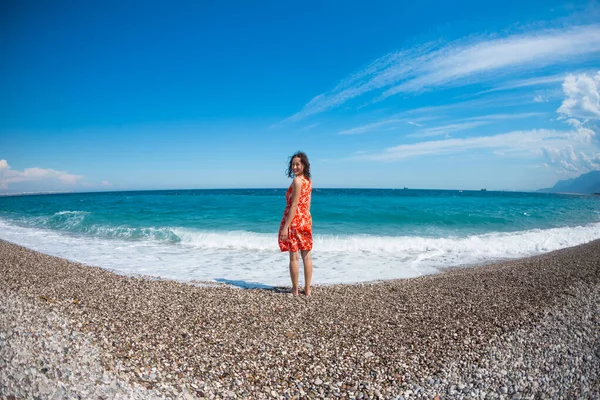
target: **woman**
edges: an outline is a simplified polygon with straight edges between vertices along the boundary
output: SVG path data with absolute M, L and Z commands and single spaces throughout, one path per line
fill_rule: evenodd
M 298 250 L 303 260 L 305 283 L 304 293 L 309 297 L 311 293 L 312 265 L 310 253 L 312 249 L 312 220 L 310 212 L 312 186 L 309 160 L 305 153 L 297 152 L 291 157 L 286 173 L 288 177 L 294 176 L 293 181 L 286 193 L 286 206 L 279 230 L 279 246 L 282 251 L 289 251 L 289 269 L 292 282 L 292 295 L 298 295 L 298 277 L 299 271 Z

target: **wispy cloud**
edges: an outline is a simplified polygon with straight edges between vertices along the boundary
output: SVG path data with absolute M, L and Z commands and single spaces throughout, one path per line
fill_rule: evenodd
M 84 177 L 68 173 L 63 171 L 59 171 L 52 169 L 46 169 L 34 167 L 32 168 L 27 168 L 22 171 L 12 169 L 6 160 L 2 159 L 0 162 L 0 189 L 7 189 L 10 184 L 19 182 L 38 181 L 58 181 L 63 184 L 70 185 L 74 185 Z
M 419 132 L 407 135 L 407 137 L 426 137 L 446 135 L 452 133 L 472 129 L 484 125 L 491 123 L 491 121 L 475 121 L 471 122 L 466 122 L 449 124 L 420 130 Z
M 512 151 L 517 150 L 521 151 L 525 150 L 539 152 L 544 144 L 557 146 L 569 140 L 568 133 L 552 130 L 532 130 L 530 131 L 517 131 L 496 135 L 465 138 L 455 138 L 422 142 L 411 144 L 404 144 L 388 148 L 378 153 L 359 155 L 357 159 L 376 161 L 395 161 L 414 157 L 432 155 L 449 154 L 474 150 L 501 150 Z
M 494 80 L 500 75 L 508 76 L 526 71 L 533 71 L 549 65 L 563 63 L 585 55 L 600 52 L 600 24 L 532 32 L 498 39 L 482 38 L 460 40 L 446 44 L 432 43 L 389 54 L 376 60 L 366 68 L 348 77 L 330 91 L 316 96 L 304 106 L 302 110 L 290 117 L 289 120 L 297 120 L 329 110 L 367 93 L 377 92 L 380 100 L 401 93 L 414 93 L 429 89 L 469 84 Z
M 467 130 L 486 125 L 492 124 L 496 122 L 519 119 L 523 119 L 538 116 L 545 115 L 544 113 L 534 112 L 528 113 L 504 114 L 491 114 L 459 119 L 452 123 L 440 126 L 424 129 L 417 133 L 408 136 L 421 137 L 427 137 L 432 136 L 447 135 L 451 133 Z
M 320 123 L 313 123 L 315 124 L 311 124 L 307 126 L 301 128 L 301 130 L 310 130 L 317 127 L 321 125 Z
M 511 114 L 507 113 L 499 114 L 489 114 L 455 120 L 436 127 L 426 128 L 420 131 L 420 133 L 411 134 L 408 136 L 435 136 L 472 128 L 492 123 L 496 121 L 502 121 L 516 119 L 520 119 L 544 115 L 544 113 L 534 112 L 528 113 L 519 113 Z M 420 108 L 396 114 L 396 118 L 389 118 L 345 130 L 338 132 L 338 134 L 347 135 L 352 135 L 361 134 L 397 124 L 408 124 L 419 127 L 423 127 L 423 124 L 416 123 L 414 119 L 402 118 L 398 118 L 398 116 L 407 116 L 411 114 L 435 114 L 440 118 L 440 111 L 461 107 L 467 104 L 474 105 L 474 100 L 453 105 Z M 423 122 L 430 121 L 434 119 L 433 117 L 423 117 L 417 120 Z
M 530 112 L 528 113 L 521 113 L 507 114 L 509 113 L 483 115 L 474 117 L 466 118 L 461 119 L 461 121 L 490 121 L 522 119 L 527 118 L 546 115 L 546 113 L 538 112 Z
M 384 126 L 388 126 L 394 124 L 409 122 L 405 119 L 391 118 L 372 123 L 345 130 L 338 132 L 338 134 L 343 135 L 350 135 L 361 134 Z
M 483 41 L 472 44 L 451 46 L 434 53 L 434 57 L 425 68 L 425 72 L 411 79 L 384 92 L 383 97 L 387 97 L 401 92 L 412 92 L 457 81 L 475 75 L 479 75 L 478 80 L 486 79 L 486 73 L 495 73 L 507 68 L 519 68 L 535 69 L 556 63 L 563 62 L 565 57 L 572 57 L 600 51 L 600 25 L 572 28 L 565 30 L 553 30 L 519 36 L 513 36 L 502 39 Z
M 527 87 L 538 86 L 562 82 L 564 81 L 566 74 L 562 73 L 560 74 L 531 78 L 527 79 L 515 80 L 478 93 L 479 94 L 516 89 Z
M 401 118 L 412 118 L 419 117 L 421 120 L 425 118 L 430 119 L 439 118 L 446 113 L 451 113 L 457 110 L 468 110 L 472 111 L 479 110 L 485 110 L 493 107 L 495 109 L 509 108 L 522 105 L 526 105 L 531 103 L 531 94 L 522 94 L 512 95 L 492 96 L 467 100 L 432 106 L 421 107 L 407 110 L 394 114 L 394 117 Z M 516 115 L 506 113 L 504 115 Z

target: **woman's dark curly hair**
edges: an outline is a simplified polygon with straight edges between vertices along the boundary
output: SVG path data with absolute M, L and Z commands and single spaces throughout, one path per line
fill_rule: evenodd
M 295 157 L 299 158 L 304 167 L 303 175 L 308 179 L 310 180 L 311 178 L 310 167 L 310 163 L 307 156 L 304 152 L 298 151 L 289 158 L 288 169 L 287 167 L 286 173 L 289 178 L 293 178 L 292 166 L 292 162 Z

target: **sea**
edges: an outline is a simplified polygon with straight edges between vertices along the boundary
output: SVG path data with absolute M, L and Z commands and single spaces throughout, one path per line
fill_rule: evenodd
M 277 241 L 278 231 L 285 205 L 285 189 L 175 190 L 0 196 L 0 238 L 45 253 L 89 265 L 101 267 L 125 275 L 158 277 L 209 285 L 221 283 L 247 288 L 289 286 L 288 254 L 280 252 Z M 313 283 L 323 285 L 407 278 L 436 273 L 446 268 L 477 265 L 531 256 L 600 239 L 600 196 L 513 192 L 389 189 L 313 189 L 311 212 L 313 220 Z

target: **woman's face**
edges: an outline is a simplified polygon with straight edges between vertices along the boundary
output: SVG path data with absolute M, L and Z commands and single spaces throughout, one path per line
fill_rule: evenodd
M 292 160 L 292 165 L 291 163 L 292 171 L 296 177 L 302 175 L 304 170 L 304 166 L 301 161 L 299 157 L 294 157 Z

